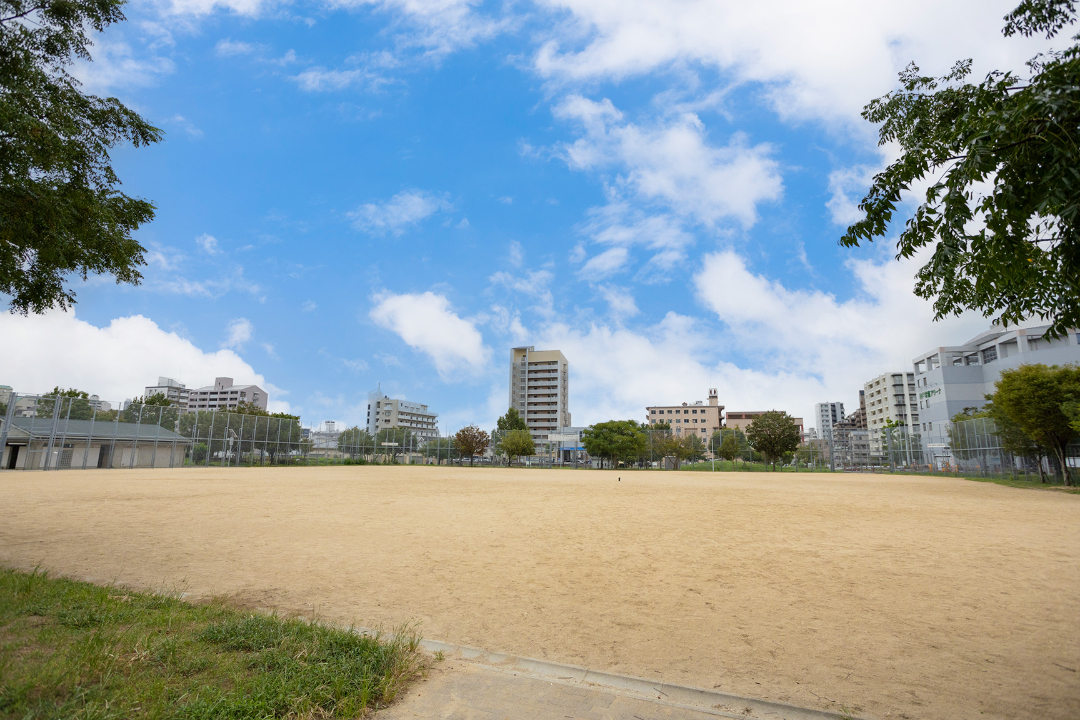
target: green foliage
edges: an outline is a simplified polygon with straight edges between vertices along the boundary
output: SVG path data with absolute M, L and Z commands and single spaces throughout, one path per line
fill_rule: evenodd
M 507 455 L 512 463 L 515 457 L 522 456 L 531 456 L 535 454 L 535 446 L 531 435 L 527 429 L 513 429 L 508 431 L 501 441 L 501 451 Z
M 505 414 L 497 420 L 496 428 L 491 432 L 491 442 L 496 451 L 502 452 L 502 442 L 509 432 L 513 430 L 528 430 L 527 425 L 523 419 L 515 408 L 509 408 L 506 414 Z
M 783 458 L 785 453 L 794 452 L 801 442 L 801 434 L 792 417 L 785 412 L 779 411 L 770 411 L 764 413 L 755 419 L 746 429 L 746 438 L 753 449 L 761 453 L 766 459 L 766 463 L 771 462 L 775 471 L 776 460 Z
M 1075 432 L 1080 434 L 1080 402 L 1076 401 L 1069 401 L 1064 403 L 1063 404 L 1062 409 L 1070 421 L 1070 425 Z
M 591 456 L 607 459 L 611 465 L 619 461 L 631 462 L 641 457 L 645 451 L 647 442 L 646 435 L 642 427 L 635 421 L 618 421 L 615 420 L 596 424 L 584 430 L 581 437 L 582 445 Z
M 880 125 L 880 145 L 897 143 L 904 153 L 876 177 L 860 208 L 866 216 L 849 228 L 840 243 L 851 247 L 886 235 L 903 194 L 922 180 L 938 176 L 898 239 L 898 257 L 910 257 L 923 248 L 933 248 L 933 256 L 917 273 L 916 295 L 933 300 L 937 319 L 973 308 L 1006 324 L 1017 324 L 1034 316 L 1049 321 L 1054 337 L 1080 324 L 1080 45 L 1030 60 L 1031 77 L 1025 80 L 1009 72 L 992 72 L 979 84 L 963 82 L 970 72 L 971 60 L 961 61 L 943 78 L 924 77 L 913 63 L 900 74 L 902 89 L 871 101 L 861 113 L 866 120 Z M 1049 37 L 1075 20 L 1074 3 L 1061 0 L 1026 0 L 1007 17 L 1005 35 L 1043 33 Z M 985 194 L 979 189 L 986 183 L 992 187 Z
M 459 430 L 453 437 L 454 443 L 461 457 L 468 457 L 472 466 L 474 456 L 483 454 L 491 443 L 491 438 L 487 432 L 480 429 L 474 425 L 470 425 Z
M 35 411 L 36 418 L 52 418 L 55 410 L 59 412 L 59 418 L 64 419 L 82 420 L 89 419 L 93 416 L 93 407 L 89 404 L 89 393 L 72 388 L 62 391 L 58 386 L 38 400 Z
M 111 274 L 120 282 L 136 284 L 142 279 L 137 267 L 144 264 L 144 248 L 131 237 L 134 230 L 154 217 L 154 206 L 149 202 L 128 197 L 116 189 L 120 182 L 110 164 L 109 149 L 129 142 L 137 147 L 160 141 L 162 133 L 116 99 L 83 94 L 68 70 L 75 59 L 90 61 L 88 31 L 100 32 L 110 25 L 124 20 L 121 0 L 0 0 L 0 293 L 10 295 L 13 311 L 41 313 L 55 306 L 66 308 L 75 302 L 75 293 L 65 282 L 68 275 Z
M 1030 364 L 1003 371 L 991 398 L 991 414 L 997 420 L 1012 425 L 1029 438 L 1032 444 L 1046 449 L 1056 458 L 1063 473 L 1066 485 L 1074 484 L 1066 460 L 1066 445 L 1078 435 L 1064 406 L 1080 398 L 1080 365 L 1048 366 L 1041 364 Z
M 729 428 L 725 427 L 713 433 L 710 442 L 710 447 L 717 456 L 725 459 L 734 461 L 736 458 L 747 459 L 751 449 L 750 445 L 743 431 L 738 428 Z
M 354 458 L 359 455 L 366 455 L 370 453 L 374 453 L 375 446 L 375 442 L 374 438 L 366 429 L 362 429 L 358 426 L 354 426 L 341 432 L 338 437 L 337 446 L 338 451 Z
M 0 569 L 0 626 L 4 627 L 4 642 L 0 649 L 0 716 L 47 718 L 231 718 L 235 720 L 308 717 L 360 717 L 390 702 L 421 667 L 417 636 L 405 629 L 389 637 L 364 635 L 307 621 L 257 615 L 216 602 L 191 606 L 171 596 L 145 594 Z

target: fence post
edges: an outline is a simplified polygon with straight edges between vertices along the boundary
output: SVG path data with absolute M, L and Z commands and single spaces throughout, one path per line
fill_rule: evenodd
M 9 397 L 9 403 L 6 412 L 2 428 L 0 428 L 0 458 L 2 458 L 3 452 L 7 446 L 7 439 L 10 425 L 14 415 L 14 410 L 18 400 L 18 396 L 13 390 Z M 0 467 L 0 470 L 7 469 Z M 30 449 L 28 444 L 27 449 Z
M 84 455 L 82 467 L 85 471 L 88 461 L 88 457 L 89 449 L 93 435 L 93 431 L 96 418 L 96 414 L 99 406 L 94 406 L 91 419 L 84 450 Z

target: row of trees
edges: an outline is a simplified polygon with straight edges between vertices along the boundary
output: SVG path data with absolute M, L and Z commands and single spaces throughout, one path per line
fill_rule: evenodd
M 987 404 L 981 408 L 967 408 L 952 418 L 954 422 L 983 417 L 994 421 L 996 435 L 1002 449 L 1015 456 L 1031 459 L 1038 465 L 1041 479 L 1045 482 L 1042 458 L 1051 458 L 1067 485 L 1075 484 L 1067 462 L 1068 446 L 1080 437 L 1080 367 L 1074 365 L 1058 366 L 1031 364 L 1003 371 L 993 394 L 986 396 Z M 953 430 L 952 445 L 955 452 L 964 450 L 962 441 Z
M 684 460 L 701 460 L 709 449 L 717 456 L 728 460 L 747 459 L 751 451 L 756 451 L 775 468 L 776 462 L 797 449 L 801 441 L 801 434 L 792 417 L 782 411 L 770 411 L 756 418 L 744 433 L 736 428 L 725 428 L 713 433 L 708 446 L 698 435 L 690 433 L 676 434 L 669 423 L 640 424 L 633 420 L 625 421 L 615 420 L 597 424 L 584 431 L 581 442 L 589 453 L 612 465 L 622 462 L 639 464 L 661 458 L 672 458 L 677 469 Z

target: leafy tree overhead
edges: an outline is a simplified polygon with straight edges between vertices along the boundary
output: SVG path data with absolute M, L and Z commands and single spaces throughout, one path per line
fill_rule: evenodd
M 531 435 L 527 429 L 511 429 L 503 438 L 501 442 L 501 449 L 508 457 L 512 464 L 514 457 L 525 456 L 530 456 L 535 454 L 535 446 Z
M 81 92 L 79 83 L 68 71 L 74 59 L 91 60 L 89 31 L 98 32 L 125 19 L 121 11 L 125 0 L 0 0 L 0 292 L 9 296 L 12 311 L 41 313 L 55 306 L 66 308 L 76 301 L 67 279 L 69 275 L 112 274 L 118 282 L 137 284 L 142 279 L 137 267 L 144 264 L 144 249 L 132 236 L 133 231 L 154 217 L 154 206 L 148 201 L 128 197 L 116 189 L 120 182 L 111 165 L 109 149 L 124 143 L 143 146 L 160 141 L 162 133 L 115 98 L 101 98 Z
M 1002 417 L 1013 423 L 1036 444 L 1048 449 L 1058 462 L 1067 485 L 1072 485 L 1073 481 L 1066 459 L 1066 447 L 1077 435 L 1065 410 L 1065 404 L 1080 396 L 1080 366 L 1048 366 L 1041 364 L 1030 364 L 1003 371 L 991 399 L 995 417 Z
M 754 419 L 746 429 L 745 435 L 752 448 L 765 456 L 766 464 L 771 462 L 775 471 L 776 461 L 788 453 L 794 452 L 798 447 L 801 441 L 801 434 L 792 417 L 785 412 L 779 411 L 768 411 Z
M 453 437 L 455 445 L 461 457 L 468 457 L 471 465 L 475 456 L 483 454 L 491 443 L 491 439 L 488 433 L 474 425 L 470 425 L 458 431 Z
M 1080 34 L 1068 48 L 1029 60 L 1030 78 L 996 70 L 976 85 L 965 81 L 971 71 L 971 60 L 960 60 L 944 78 L 924 77 L 913 63 L 900 74 L 901 89 L 869 102 L 861 115 L 879 126 L 879 144 L 898 143 L 902 156 L 876 176 L 860 207 L 866 216 L 848 228 L 840 243 L 852 247 L 887 235 L 903 193 L 922 180 L 934 180 L 898 239 L 898 259 L 910 257 L 923 248 L 933 248 L 932 257 L 917 273 L 916 295 L 933 300 L 937 319 L 972 308 L 1009 325 L 1037 316 L 1051 323 L 1050 334 L 1057 337 L 1080 322 L 1080 151 Z M 1076 20 L 1075 0 L 1026 0 L 1006 17 L 1005 36 L 1041 34 L 1051 38 Z

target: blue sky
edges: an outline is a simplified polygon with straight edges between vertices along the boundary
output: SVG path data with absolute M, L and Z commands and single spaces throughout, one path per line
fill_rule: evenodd
M 817 401 L 842 401 L 852 410 L 863 382 L 939 344 L 959 344 L 990 323 L 971 314 L 934 324 L 929 305 L 910 294 L 917 264 L 894 262 L 889 242 L 854 251 L 836 245 L 870 176 L 895 155 L 857 115 L 865 102 L 894 88 L 897 71 L 914 59 L 928 72 L 943 73 L 957 58 L 974 57 L 977 71 L 1016 67 L 1043 47 L 1038 42 L 1001 38 L 1000 26 L 1013 1 L 910 2 L 893 9 L 874 3 L 563 0 L 500 3 L 445 0 L 310 2 L 180 0 L 128 5 L 128 21 L 97 39 L 93 64 L 75 68 L 89 92 L 116 95 L 165 131 L 165 141 L 149 149 L 118 148 L 113 157 L 126 192 L 155 202 L 158 217 L 136 235 L 149 252 L 141 287 L 118 286 L 103 277 L 78 285 L 75 311 L 32 318 L 1 316 L 0 382 L 28 392 L 69 385 L 121 400 L 165 374 L 197 387 L 222 374 L 268 387 L 274 407 L 301 413 L 305 422 L 360 420 L 369 389 L 430 404 L 450 431 L 473 421 L 487 427 L 506 409 L 508 348 L 522 344 L 563 349 L 571 364 L 571 410 L 575 424 L 644 416 L 644 405 L 698 400 L 715 386 L 728 409 L 783 409 L 806 418 Z

